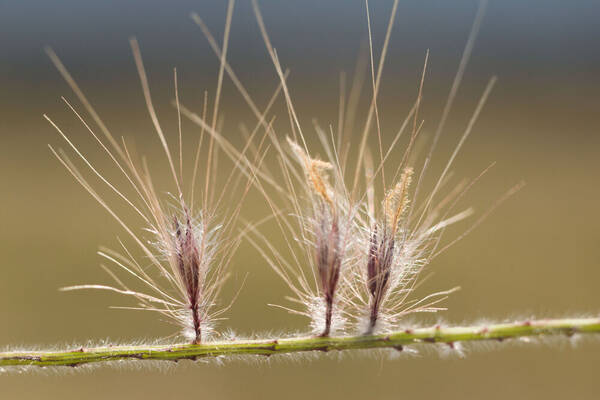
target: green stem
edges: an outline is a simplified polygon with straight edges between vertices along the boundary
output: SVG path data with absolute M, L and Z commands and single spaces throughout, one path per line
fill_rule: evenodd
M 110 346 L 61 351 L 30 351 L 0 353 L 0 366 L 76 366 L 82 364 L 131 359 L 136 360 L 157 360 L 172 361 L 234 355 L 259 355 L 266 356 L 300 352 L 387 348 L 393 348 L 400 350 L 406 345 L 422 343 L 426 344 L 443 343 L 453 346 L 456 342 L 469 342 L 491 340 L 501 341 L 506 339 L 527 337 L 600 333 L 600 318 L 582 318 L 580 319 L 550 319 L 476 326 L 448 327 L 437 326 L 425 328 L 408 329 L 387 334 L 335 337 L 300 337 L 263 340 L 247 340 L 216 342 L 201 344 L 142 345 L 132 346 Z

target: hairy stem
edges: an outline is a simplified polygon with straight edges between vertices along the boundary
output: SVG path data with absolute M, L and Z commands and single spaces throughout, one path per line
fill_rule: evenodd
M 207 343 L 203 344 L 142 345 L 132 346 L 111 346 L 62 351 L 36 351 L 6 352 L 0 353 L 0 367 L 9 366 L 76 366 L 89 363 L 99 363 L 118 360 L 153 360 L 176 361 L 186 359 L 210 358 L 219 356 L 252 355 L 268 356 L 278 354 L 319 351 L 390 348 L 401 350 L 405 345 L 442 343 L 451 346 L 458 342 L 472 342 L 490 340 L 502 341 L 508 339 L 554 335 L 564 335 L 600 333 L 600 318 L 583 318 L 579 319 L 552 319 L 473 326 L 451 327 L 442 327 L 438 326 L 403 330 L 387 334 L 337 337 L 300 337 L 263 340 L 245 340 Z
M 319 335 L 322 337 L 327 337 L 330 335 L 332 318 L 333 314 L 333 299 L 329 297 L 326 297 L 326 307 L 325 322 L 325 326 L 324 331 Z
M 199 310 L 197 301 L 194 301 L 192 306 L 191 309 L 193 322 L 193 326 L 195 335 L 195 340 L 192 342 L 195 344 L 200 344 L 201 342 L 201 324 Z
M 372 302 L 370 316 L 369 321 L 369 325 L 366 334 L 372 334 L 374 331 L 377 324 L 377 322 L 379 314 L 379 301 L 376 299 Z

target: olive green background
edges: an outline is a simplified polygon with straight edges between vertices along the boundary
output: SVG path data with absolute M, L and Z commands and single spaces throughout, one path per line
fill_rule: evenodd
M 134 34 L 140 41 L 160 118 L 171 139 L 176 137 L 176 116 L 172 106 L 172 67 L 179 69 L 182 102 L 199 111 L 204 89 L 214 94 L 218 62 L 188 14 L 197 10 L 218 36 L 222 35 L 226 5 L 218 1 L 179 2 L 141 1 L 78 2 L 0 1 L 0 348 L 57 347 L 107 340 L 115 343 L 151 340 L 171 335 L 176 329 L 150 313 L 109 310 L 107 306 L 127 304 L 127 300 L 108 293 L 58 293 L 57 288 L 76 283 L 110 283 L 95 252 L 99 245 L 118 246 L 116 237 L 126 235 L 53 158 L 46 145 L 65 146 L 41 115 L 48 112 L 108 176 L 123 184 L 116 172 L 60 100 L 60 95 L 76 100 L 44 54 L 43 45 L 51 45 L 62 58 L 115 135 L 131 138 L 139 153 L 148 155 L 160 191 L 173 190 L 162 154 L 145 109 L 127 39 Z M 491 1 L 448 126 L 437 150 L 433 171 L 439 171 L 460 135 L 489 77 L 497 74 L 499 82 L 456 163 L 456 177 L 473 177 L 495 160 L 497 164 L 463 202 L 482 213 L 511 186 L 524 179 L 528 186 L 495 211 L 480 227 L 433 262 L 430 271 L 436 271 L 421 292 L 460 285 L 463 289 L 448 300 L 449 310 L 438 317 L 452 323 L 521 318 L 597 315 L 599 311 L 600 217 L 600 146 L 598 108 L 600 104 L 600 29 L 597 22 L 600 8 L 596 2 L 521 1 Z M 312 360 L 229 361 L 223 365 L 182 363 L 173 368 L 98 368 L 87 372 L 0 374 L 0 398 L 180 398 L 391 399 L 395 398 L 496 399 L 504 398 L 597 399 L 600 343 L 595 339 L 574 343 L 563 341 L 531 346 L 506 345 L 494 350 L 468 349 L 466 359 L 440 357 L 436 352 L 390 360 L 374 355 L 319 356 Z M 351 74 L 366 33 L 365 7 L 361 1 L 262 1 L 261 8 L 283 65 L 291 69 L 290 88 L 308 136 L 314 138 L 310 119 L 317 118 L 323 126 L 336 122 L 339 71 Z M 401 1 L 384 74 L 380 105 L 387 144 L 415 98 L 419 76 L 426 48 L 431 52 L 422 113 L 425 134 L 430 136 L 438 121 L 477 7 L 476 1 Z M 241 336 L 306 330 L 307 321 L 266 305 L 283 302 L 287 289 L 246 241 L 233 259 L 232 276 L 223 295 L 227 302 L 247 279 L 221 330 L 232 329 Z M 241 0 L 234 14 L 229 61 L 259 105 L 265 105 L 277 82 L 248 3 Z M 256 122 L 228 78 L 223 94 L 224 132 L 235 143 L 240 145 L 239 123 L 251 126 Z M 378 55 L 392 2 L 371 1 L 375 46 Z M 257 221 L 267 212 L 259 194 L 252 192 L 243 208 L 244 218 Z M 275 108 L 277 130 L 282 137 L 290 131 L 282 103 Z M 185 143 L 193 142 L 198 129 L 184 123 Z M 124 207 L 117 206 L 136 229 L 143 228 Z M 467 223 L 448 231 L 446 242 L 468 227 Z M 415 316 L 414 324 L 429 324 L 435 319 Z M 265 233 L 276 238 L 279 233 L 267 224 Z M 225 162 L 219 177 L 225 177 L 230 166 Z M 403 149 L 398 148 L 391 164 L 398 161 Z M 193 150 L 186 145 L 187 161 Z

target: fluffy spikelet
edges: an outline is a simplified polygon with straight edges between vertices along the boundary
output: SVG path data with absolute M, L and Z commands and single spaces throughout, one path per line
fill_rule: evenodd
M 311 204 L 308 211 L 311 216 L 307 221 L 300 221 L 307 229 L 307 233 L 311 238 L 308 250 L 312 252 L 316 271 L 319 296 L 315 298 L 315 304 L 311 306 L 316 313 L 313 319 L 323 322 L 320 336 L 328 336 L 332 330 L 338 287 L 345 254 L 345 229 L 340 226 L 340 217 L 335 203 L 332 198 L 334 195 L 324 171 L 332 169 L 332 165 L 327 162 L 310 157 L 300 146 L 288 137 L 287 140 L 293 152 L 303 168 L 309 192 L 314 193 L 321 201 Z
M 194 191 L 203 141 L 204 126 L 197 146 L 196 159 L 193 165 L 193 178 L 190 191 L 184 195 L 181 182 L 184 176 L 181 123 L 176 70 L 174 74 L 176 104 L 179 120 L 179 156 L 177 169 L 170 150 L 169 144 L 156 115 L 152 102 L 149 85 L 137 41 L 132 39 L 131 44 L 148 111 L 165 154 L 177 194 L 171 196 L 171 205 L 158 196 L 146 159 L 135 162 L 124 141 L 121 145 L 111 134 L 53 51 L 48 50 L 50 57 L 99 127 L 108 143 L 103 140 L 69 103 L 66 103 L 126 179 L 130 186 L 125 189 L 119 189 L 105 179 L 72 142 L 50 119 L 46 117 L 86 167 L 127 204 L 141 219 L 150 238 L 138 234 L 117 213 L 92 186 L 64 151 L 51 149 L 58 159 L 73 176 L 118 223 L 127 233 L 144 256 L 143 262 L 121 241 L 122 251 L 103 250 L 99 254 L 119 270 L 145 286 L 148 294 L 133 290 L 112 270 L 102 266 L 116 282 L 115 286 L 95 285 L 81 285 L 64 288 L 63 290 L 86 289 L 108 290 L 133 297 L 137 302 L 136 306 L 118 308 L 156 311 L 181 326 L 184 336 L 197 344 L 211 336 L 215 323 L 228 307 L 216 309 L 221 288 L 228 275 L 225 270 L 239 242 L 239 237 L 233 237 L 232 231 L 248 186 L 231 208 L 217 206 L 228 201 L 221 201 L 233 176 L 226 181 L 215 202 L 216 186 L 214 171 L 217 167 L 213 138 L 209 143 L 201 204 L 194 203 Z M 215 131 L 218 112 L 219 85 L 213 111 L 213 125 L 208 128 Z M 214 222 L 217 208 L 227 216 L 222 223 Z M 130 200 L 125 194 L 127 189 L 132 190 L 135 197 Z

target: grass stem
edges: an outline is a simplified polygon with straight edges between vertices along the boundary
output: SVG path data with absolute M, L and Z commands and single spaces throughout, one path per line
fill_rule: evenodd
M 407 329 L 386 334 L 334 337 L 302 337 L 212 342 L 201 344 L 186 344 L 119 346 L 109 346 L 60 351 L 34 351 L 0 352 L 0 367 L 13 366 L 74 366 L 120 360 L 159 360 L 170 361 L 240 355 L 252 355 L 267 356 L 279 354 L 320 351 L 333 351 L 386 348 L 394 348 L 400 350 L 406 345 L 443 343 L 451 346 L 459 342 L 471 342 L 491 340 L 500 341 L 509 339 L 558 335 L 591 334 L 600 332 L 600 318 L 547 319 L 485 325 L 446 327 L 438 326 L 423 328 Z

